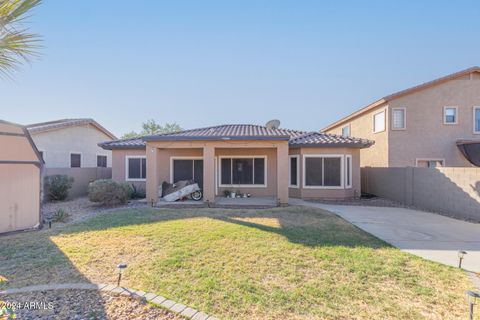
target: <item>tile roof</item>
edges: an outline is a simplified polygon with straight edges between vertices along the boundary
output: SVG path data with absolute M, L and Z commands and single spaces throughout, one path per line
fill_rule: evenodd
M 318 132 L 309 132 L 303 135 L 290 138 L 289 145 L 293 147 L 297 146 L 300 147 L 357 147 L 364 148 L 369 147 L 374 144 L 374 141 L 352 137 L 345 137 L 340 135 L 330 134 Z
M 358 147 L 362 148 L 371 146 L 374 141 L 349 137 L 344 137 L 336 135 L 316 132 L 309 132 L 285 129 L 268 128 L 264 126 L 239 124 L 240 125 L 224 125 L 195 129 L 187 130 L 171 133 L 119 140 L 108 141 L 98 144 L 105 149 L 141 149 L 145 148 L 145 141 L 182 141 L 205 140 L 287 140 L 292 147 Z
M 89 118 L 78 118 L 76 119 L 62 119 L 53 121 L 37 123 L 26 125 L 27 130 L 32 134 L 61 129 L 67 127 L 83 125 L 90 124 L 96 127 L 108 136 L 113 139 L 117 139 L 115 135 L 106 129 L 93 119 Z

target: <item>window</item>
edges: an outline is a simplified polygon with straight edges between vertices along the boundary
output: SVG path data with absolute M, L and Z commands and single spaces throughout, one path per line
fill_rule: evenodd
M 289 156 L 289 186 L 292 187 L 297 187 L 298 189 L 299 183 L 299 168 L 300 170 L 299 161 L 299 155 L 291 155 L 293 156 Z
M 457 107 L 444 107 L 444 124 L 457 124 Z
M 397 130 L 405 129 L 406 127 L 406 116 L 405 118 L 406 113 L 406 109 L 404 108 L 394 108 L 396 109 L 392 109 L 392 129 Z
M 221 167 L 220 171 L 221 175 L 221 185 L 251 185 L 266 186 L 266 157 L 243 157 L 241 158 L 221 158 Z
M 332 188 L 334 189 L 343 188 L 343 155 L 304 155 L 304 187 L 327 188 Z
M 444 165 L 444 160 L 442 159 L 417 159 L 416 161 L 416 165 L 417 167 L 430 168 L 443 167 Z
M 127 180 L 133 181 L 137 180 L 138 181 L 142 181 L 146 179 L 146 168 L 147 170 L 146 161 L 146 157 L 138 156 L 127 156 L 126 161 L 127 159 L 127 164 L 126 168 L 127 172 L 126 174 Z
M 97 167 L 105 167 L 106 169 L 107 165 L 107 156 L 105 155 L 97 155 Z
M 172 158 L 171 161 L 172 166 L 171 171 L 171 183 L 177 182 L 183 180 L 194 180 L 198 184 L 200 188 L 203 188 L 203 159 L 190 159 Z
M 374 133 L 378 133 L 384 131 L 385 131 L 385 111 L 381 111 L 383 112 L 378 113 L 373 116 L 373 131 Z
M 348 126 L 344 126 L 342 129 L 342 136 L 345 137 L 350 137 L 350 125 L 346 125 Z
M 70 156 L 70 167 L 73 168 L 80 168 L 81 166 L 81 154 L 77 153 L 71 153 Z
M 474 116 L 473 114 L 474 122 L 474 133 L 479 134 L 480 134 L 480 107 L 474 107 Z
M 352 156 L 350 155 L 346 155 L 345 158 L 345 187 L 348 188 L 352 188 Z

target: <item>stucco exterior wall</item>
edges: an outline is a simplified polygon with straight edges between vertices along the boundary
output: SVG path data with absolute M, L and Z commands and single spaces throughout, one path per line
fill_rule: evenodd
M 389 162 L 389 154 L 388 150 L 389 146 L 389 132 L 390 122 L 386 120 L 389 119 L 389 109 L 387 105 L 383 104 L 362 115 L 355 118 L 344 124 L 338 126 L 325 132 L 341 135 L 343 126 L 350 125 L 350 135 L 354 137 L 367 139 L 375 141 L 375 144 L 370 147 L 361 150 L 361 159 L 360 166 L 363 167 L 367 166 L 380 167 L 388 166 Z M 385 126 L 386 130 L 382 132 L 376 133 L 373 132 L 373 116 L 382 111 L 386 112 L 385 116 L 386 122 Z
M 146 156 L 146 153 L 144 149 L 117 149 L 112 151 L 112 179 L 119 182 L 127 182 L 135 185 L 145 190 L 146 186 L 146 181 L 136 181 L 134 182 L 126 181 L 126 160 L 127 156 Z
M 416 166 L 416 158 L 431 159 L 444 159 L 444 167 L 470 167 L 474 166 L 466 160 L 456 146 L 455 142 L 460 139 L 480 139 L 480 134 L 474 134 L 473 106 L 480 106 L 480 79 L 476 77 L 464 77 L 464 79 L 454 80 L 390 101 L 389 108 L 406 108 L 406 130 L 389 130 L 389 167 Z M 443 124 L 443 110 L 445 106 L 458 107 L 458 119 L 457 124 Z M 391 116 L 388 123 L 392 121 Z
M 112 139 L 92 125 L 79 126 L 69 127 L 51 131 L 32 134 L 32 138 L 36 145 L 39 151 L 42 151 L 44 155 L 45 167 L 50 168 L 70 168 L 70 153 L 81 153 L 81 167 L 89 168 L 97 166 L 97 155 L 107 155 L 107 167 L 112 167 L 112 152 L 99 147 L 98 143 Z
M 307 200 L 310 199 L 350 199 L 358 197 L 361 195 L 360 163 L 360 150 L 352 148 L 299 148 L 290 150 L 290 155 L 296 154 L 300 155 L 299 163 L 300 167 L 299 184 L 299 188 L 291 187 L 289 189 L 289 195 L 292 197 L 299 197 Z M 346 155 L 352 155 L 352 187 L 350 188 L 337 189 L 305 188 L 304 185 L 304 155 L 325 155 L 332 154 L 345 156 Z

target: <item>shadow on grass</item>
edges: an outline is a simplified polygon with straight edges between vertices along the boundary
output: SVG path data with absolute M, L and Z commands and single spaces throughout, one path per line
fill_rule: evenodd
M 339 217 L 333 214 L 320 209 L 296 206 L 295 207 L 264 209 L 221 209 L 217 208 L 179 209 L 149 208 L 120 210 L 100 215 L 57 232 L 57 234 L 65 234 L 90 231 L 105 230 L 116 228 L 187 219 L 206 218 L 277 234 L 286 238 L 290 242 L 310 247 L 329 246 L 360 247 L 380 248 L 392 246 L 360 229 Z M 279 226 L 274 226 L 257 222 L 258 219 L 272 219 L 277 222 Z

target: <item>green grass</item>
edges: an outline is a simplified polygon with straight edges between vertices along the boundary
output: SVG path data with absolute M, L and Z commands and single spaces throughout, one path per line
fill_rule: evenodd
M 466 307 L 463 291 L 472 287 L 465 275 L 459 270 L 441 265 L 401 252 L 334 215 L 321 210 L 301 207 L 290 207 L 266 210 L 174 209 L 152 209 L 122 210 L 102 215 L 60 230 L 50 230 L 0 237 L 0 275 L 7 279 L 3 286 L 14 287 L 41 283 L 86 281 L 114 283 L 116 279 L 115 266 L 122 261 L 128 264 L 122 285 L 140 290 L 154 292 L 222 318 L 267 319 L 455 319 L 466 317 Z

